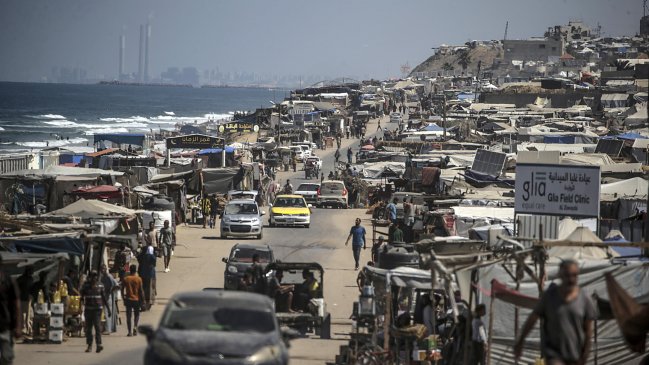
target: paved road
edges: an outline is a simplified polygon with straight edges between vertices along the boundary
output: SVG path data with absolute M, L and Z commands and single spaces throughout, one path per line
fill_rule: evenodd
M 276 257 L 284 261 L 316 261 L 325 267 L 324 289 L 326 302 L 332 317 L 332 340 L 322 340 L 315 338 L 299 339 L 292 342 L 291 351 L 291 364 L 323 364 L 334 359 L 340 346 L 346 342 L 346 334 L 350 329 L 349 317 L 353 303 L 359 297 L 355 283 L 357 272 L 352 269 L 354 264 L 350 248 L 343 245 L 355 217 L 368 218 L 363 209 L 314 209 L 311 228 L 265 228 L 263 240 L 244 240 L 249 243 L 269 244 L 274 248 Z M 218 238 L 218 230 L 204 229 L 200 226 L 184 226 L 178 228 L 178 241 L 184 247 L 178 247 L 172 260 L 170 274 L 157 269 L 158 295 L 156 304 L 151 311 L 142 314 L 140 323 L 157 325 L 164 306 L 174 292 L 200 290 L 206 287 L 222 287 L 224 264 L 220 259 L 227 256 L 232 245 L 243 240 L 225 240 Z M 123 325 L 118 328 L 118 332 L 104 338 L 105 351 L 100 354 L 85 352 L 85 340 L 81 338 L 69 338 L 61 345 L 34 345 L 20 344 L 16 346 L 17 357 L 16 364 L 91 364 L 120 365 L 141 364 L 146 341 L 143 336 L 126 337 L 125 317 L 121 312 Z M 323 158 L 325 175 L 334 164 L 333 157 L 334 149 L 316 152 Z M 303 178 L 303 172 L 278 174 L 278 178 L 284 181 L 289 177 L 296 188 Z M 358 140 L 343 140 L 343 157 L 348 146 L 353 145 L 354 153 L 358 148 Z M 362 251 L 362 262 L 370 259 L 370 251 Z M 368 131 L 376 131 L 376 120 L 368 125 Z M 386 126 L 388 119 L 383 117 L 381 125 Z M 370 225 L 365 223 L 369 239 Z

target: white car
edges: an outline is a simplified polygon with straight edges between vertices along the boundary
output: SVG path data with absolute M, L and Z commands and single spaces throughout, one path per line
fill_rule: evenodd
M 263 236 L 263 225 L 261 218 L 266 212 L 260 211 L 258 205 L 254 200 L 244 199 L 236 199 L 228 202 L 225 208 L 221 219 L 220 230 L 220 234 L 221 238 L 227 238 L 228 236 L 243 237 L 255 237 L 260 240 Z
M 316 166 L 317 166 L 318 170 L 322 170 L 322 166 L 323 164 L 322 159 L 321 159 L 317 156 L 312 155 L 305 160 L 305 164 L 312 164 Z
M 307 158 L 311 156 L 312 154 L 312 152 L 310 144 L 306 143 L 293 143 L 293 146 L 297 146 L 301 147 L 305 158 Z
M 304 151 L 301 146 L 291 146 L 290 149 L 296 156 L 297 160 L 301 162 L 304 161 L 305 155 L 304 156 Z
M 317 193 L 317 206 L 322 207 L 328 206 L 342 208 L 346 209 L 348 206 L 348 192 L 343 182 L 335 180 L 326 180 L 321 183 L 320 188 Z
M 303 196 L 305 200 L 308 204 L 315 204 L 317 200 L 317 193 L 320 187 L 320 183 L 303 183 L 298 186 L 296 191 L 293 193 Z

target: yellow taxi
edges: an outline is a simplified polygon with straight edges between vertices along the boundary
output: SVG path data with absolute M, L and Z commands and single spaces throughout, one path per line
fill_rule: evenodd
M 311 206 L 307 204 L 303 196 L 299 195 L 290 195 L 286 194 L 277 196 L 271 206 L 270 212 L 269 223 L 269 227 L 282 226 L 302 226 L 307 228 L 310 226 Z

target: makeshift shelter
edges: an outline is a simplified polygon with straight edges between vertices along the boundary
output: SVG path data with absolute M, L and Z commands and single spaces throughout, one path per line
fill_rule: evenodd
M 3 273 L 7 273 L 14 278 L 22 274 L 26 267 L 31 267 L 35 276 L 38 276 L 40 272 L 44 271 L 50 273 L 58 272 L 62 264 L 64 264 L 68 259 L 68 255 L 64 253 L 55 253 L 51 254 L 15 252 L 0 251 L 0 256 L 2 260 L 0 264 L 0 269 Z
M 101 186 L 82 187 L 72 191 L 72 194 L 83 198 L 90 199 L 122 199 L 124 196 L 123 190 L 118 187 L 113 186 L 109 185 L 99 185 Z
M 72 232 L 70 233 L 63 233 L 39 235 L 22 236 L 12 237 L 0 237 L 0 246 L 11 252 L 19 252 L 45 254 L 48 253 L 62 253 L 79 256 L 84 254 L 84 247 L 81 232 Z
M 61 209 L 47 213 L 45 216 L 61 216 L 78 217 L 84 219 L 98 218 L 115 217 L 131 217 L 135 216 L 135 211 L 131 209 L 116 205 L 96 200 L 88 200 L 81 198 L 81 199 Z
M 212 194 L 217 193 L 224 194 L 233 189 L 243 180 L 243 176 L 239 168 L 216 168 L 212 169 L 202 169 L 202 184 L 206 194 Z

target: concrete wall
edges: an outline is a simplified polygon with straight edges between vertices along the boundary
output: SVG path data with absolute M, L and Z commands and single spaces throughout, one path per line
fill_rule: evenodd
M 504 59 L 506 63 L 510 63 L 512 60 L 531 61 L 540 61 L 547 62 L 549 57 L 554 56 L 559 56 L 563 55 L 564 43 L 562 39 L 550 38 L 544 38 L 540 39 L 518 40 L 504 40 Z

